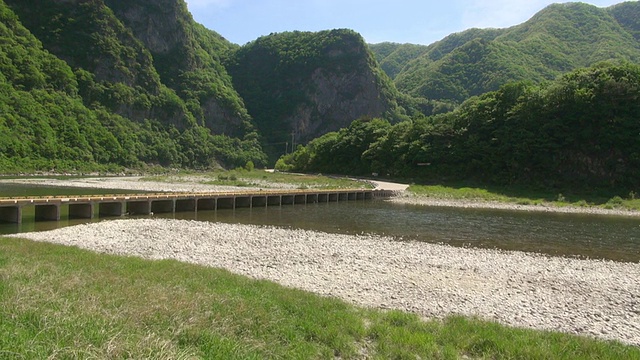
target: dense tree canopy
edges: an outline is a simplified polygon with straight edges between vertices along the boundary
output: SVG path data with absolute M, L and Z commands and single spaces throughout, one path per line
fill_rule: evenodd
M 495 184 L 525 183 L 553 187 L 614 187 L 632 189 L 638 185 L 640 174 L 640 65 L 602 63 L 594 67 L 580 69 L 565 75 L 555 81 L 539 86 L 521 82 L 504 85 L 499 90 L 469 99 L 453 112 L 392 125 L 381 119 L 360 119 L 347 128 L 335 133 L 327 134 L 279 160 L 278 167 L 286 170 L 367 174 L 376 173 L 415 178 L 422 181 L 449 179 L 472 179 Z
M 136 84 L 141 79 L 137 76 L 118 82 L 94 69 L 92 73 L 80 66 L 74 71 L 69 64 L 43 48 L 42 43 L 23 26 L 18 17 L 4 2 L 0 1 L 0 114 L 0 172 L 47 170 L 63 171 L 139 167 L 149 163 L 168 166 L 205 167 L 222 165 L 235 167 L 244 165 L 248 160 L 263 165 L 266 160 L 254 136 L 247 136 L 242 140 L 212 134 L 210 130 L 197 124 L 186 103 L 172 90 L 160 83 L 153 67 L 123 65 L 119 67 L 111 62 L 110 69 L 151 74 L 142 78 L 156 85 L 144 88 Z M 118 56 L 118 51 L 105 59 L 127 60 Z M 114 46 L 123 45 L 116 40 L 105 37 Z M 105 14 L 101 7 L 96 19 Z M 146 56 L 144 48 L 140 47 L 143 60 Z M 122 53 L 133 54 L 123 47 Z

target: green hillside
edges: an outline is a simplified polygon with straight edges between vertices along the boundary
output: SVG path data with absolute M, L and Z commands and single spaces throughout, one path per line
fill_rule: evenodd
M 62 2 L 18 1 L 0 1 L 2 13 L 2 75 L 3 96 L 2 107 L 3 145 L 0 151 L 2 172 L 43 170 L 68 171 L 141 166 L 146 163 L 167 166 L 205 167 L 222 165 L 239 166 L 250 160 L 263 164 L 265 160 L 255 136 L 248 133 L 245 140 L 212 134 L 211 130 L 198 123 L 198 109 L 162 83 L 150 53 L 101 1 L 77 3 Z M 24 18 L 29 29 L 21 24 Z
M 345 29 L 316 32 L 286 32 L 261 37 L 241 47 L 229 42 L 219 34 L 194 22 L 184 0 L 106 0 L 84 1 L 42 0 L 0 0 L 2 13 L 1 60 L 0 172 L 139 168 L 150 165 L 197 168 L 244 166 L 249 160 L 258 166 L 271 164 L 279 157 L 325 134 L 351 127 L 352 121 L 380 118 L 392 124 L 419 121 L 422 115 L 448 114 L 465 102 L 519 80 L 532 85 L 545 84 L 573 70 L 607 61 L 617 64 L 640 63 L 640 3 L 628 2 L 604 9 L 580 3 L 551 5 L 522 24 L 506 29 L 472 29 L 452 35 L 429 46 L 387 43 L 368 46 L 357 32 Z
M 222 63 L 237 46 L 229 42 L 218 34 L 195 23 L 184 1 L 170 0 L 137 0 L 133 1 L 105 0 L 106 4 L 114 13 L 132 32 L 134 36 L 142 42 L 152 55 L 154 65 L 164 83 L 178 94 L 186 103 L 190 111 L 196 118 L 199 124 L 204 125 L 215 133 L 241 137 L 253 130 L 250 117 L 240 97 L 234 88 L 230 77 Z
M 399 74 L 408 63 L 414 60 L 426 52 L 429 48 L 423 45 L 391 43 L 388 42 L 384 43 L 374 44 L 368 45 L 374 54 L 382 69 L 393 79 Z
M 364 116 L 372 117 L 383 116 L 398 120 L 403 117 L 397 103 L 399 94 L 390 80 L 379 67 L 361 36 L 350 30 L 333 30 L 317 32 L 289 32 L 267 35 L 247 44 L 237 50 L 228 63 L 228 69 L 233 78 L 235 87 L 243 98 L 264 140 L 266 150 L 274 160 L 287 149 L 287 145 L 304 143 L 327 132 L 347 126 L 355 119 Z
M 615 5 L 609 8 L 611 14 L 625 30 L 632 34 L 637 41 L 640 41 L 640 8 L 637 1 L 629 1 L 631 2 L 626 2 Z
M 366 175 L 377 173 L 410 178 L 423 182 L 474 180 L 486 184 L 508 185 L 517 184 L 555 189 L 576 189 L 593 191 L 597 189 L 615 189 L 624 195 L 637 191 L 640 171 L 640 65 L 602 63 L 596 66 L 573 71 L 552 82 L 537 86 L 526 83 L 513 83 L 502 86 L 499 90 L 469 99 L 453 112 L 392 125 L 381 119 L 356 121 L 349 127 L 316 139 L 304 148 L 279 160 L 278 167 L 286 170 Z
M 403 69 L 394 77 L 398 89 L 412 96 L 447 102 L 461 103 L 469 97 L 496 90 L 502 85 L 512 81 L 532 81 L 537 83 L 553 79 L 566 72 L 581 67 L 590 66 L 599 62 L 613 59 L 640 63 L 640 44 L 637 39 L 640 2 L 628 2 L 606 9 L 580 3 L 557 4 L 549 6 L 524 23 L 507 29 L 472 29 L 451 35 L 440 41 L 429 46 L 427 50 L 417 58 L 401 57 L 407 63 L 399 61 L 395 68 Z M 390 54 L 381 61 L 386 62 Z

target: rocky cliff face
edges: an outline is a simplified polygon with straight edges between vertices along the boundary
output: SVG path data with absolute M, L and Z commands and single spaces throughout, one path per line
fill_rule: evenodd
M 274 34 L 260 38 L 238 50 L 228 66 L 236 87 L 245 100 L 248 109 L 265 139 L 266 149 L 272 156 L 281 155 L 286 142 L 304 143 L 323 134 L 348 126 L 353 120 L 363 117 L 377 117 L 397 113 L 396 91 L 390 80 L 379 68 L 367 46 L 359 34 L 349 30 L 333 30 L 315 33 L 297 32 Z
M 301 142 L 306 142 L 323 134 L 348 126 L 353 120 L 363 117 L 380 117 L 390 108 L 389 99 L 385 99 L 378 84 L 373 72 L 368 71 L 337 74 L 322 68 L 318 68 L 311 73 L 309 85 L 306 92 L 306 96 L 309 102 L 298 106 L 295 112 L 286 118 L 286 123 L 288 123 Z
M 44 0 L 7 0 L 7 4 L 17 13 L 25 24 L 43 43 L 46 48 L 76 69 L 88 71 L 99 86 L 83 94 L 87 104 L 100 103 L 119 115 L 139 121 L 156 117 L 162 123 L 181 128 L 187 127 L 194 121 L 211 129 L 213 133 L 242 137 L 252 129 L 250 118 L 221 61 L 234 46 L 219 35 L 194 22 L 183 0 Z M 140 107 L 132 99 L 146 96 L 150 98 L 168 93 L 160 89 L 165 86 L 173 90 L 183 103 L 166 97 Z M 172 101 L 180 114 L 158 110 Z
M 44 47 L 76 69 L 81 68 L 92 73 L 98 81 L 105 81 L 133 86 L 144 84 L 145 88 L 149 93 L 157 94 L 160 87 L 160 81 L 153 67 L 153 60 L 143 44 L 134 37 L 111 13 L 102 1 L 54 0 L 43 1 L 33 0 L 7 0 L 6 2 L 19 16 L 22 23 L 43 43 Z
M 105 2 L 133 33 L 149 50 L 153 56 L 155 65 L 163 81 L 186 100 L 192 99 L 198 102 L 201 110 L 200 121 L 215 132 L 237 136 L 241 136 L 252 128 L 249 117 L 221 61 L 234 46 L 215 32 L 206 29 L 200 25 L 195 23 L 183 0 L 137 0 L 133 1 L 105 0 Z

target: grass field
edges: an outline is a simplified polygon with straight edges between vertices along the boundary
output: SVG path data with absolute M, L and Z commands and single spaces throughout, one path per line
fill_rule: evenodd
M 394 311 L 359 308 L 338 300 L 232 274 L 226 271 L 171 261 L 152 261 L 135 258 L 105 255 L 63 246 L 16 239 L 0 238 L 0 359 L 49 359 L 124 358 L 185 359 L 197 358 L 218 359 L 356 359 L 361 358 L 384 359 L 640 359 L 640 348 L 558 333 L 509 328 L 494 323 L 459 317 L 436 320 L 422 320 L 415 315 Z

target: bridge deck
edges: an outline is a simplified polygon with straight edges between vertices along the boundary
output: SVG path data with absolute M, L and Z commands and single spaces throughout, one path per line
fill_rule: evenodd
M 342 189 L 340 190 L 268 190 L 250 191 L 194 193 L 177 192 L 165 193 L 128 194 L 66 196 L 49 196 L 0 198 L 0 222 L 22 223 L 22 209 L 27 206 L 35 206 L 35 221 L 55 221 L 60 220 L 61 206 L 68 206 L 68 218 L 92 218 L 97 215 L 101 217 L 108 216 L 122 216 L 128 214 L 140 214 L 167 213 L 187 211 L 210 210 L 261 207 L 360 200 L 367 200 L 375 198 L 388 197 L 393 195 L 391 191 L 363 189 Z

